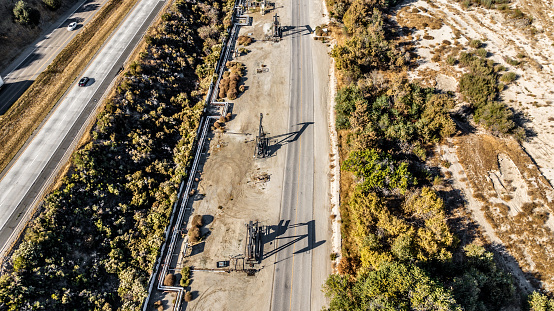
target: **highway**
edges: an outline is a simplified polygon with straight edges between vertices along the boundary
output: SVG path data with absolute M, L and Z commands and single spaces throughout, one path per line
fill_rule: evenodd
M 52 177 L 70 154 L 75 141 L 79 138 L 83 128 L 96 109 L 103 95 L 109 88 L 119 69 L 140 40 L 142 36 L 166 2 L 157 0 L 140 0 L 99 52 L 88 65 L 83 74 L 92 80 L 84 87 L 79 87 L 75 84 L 70 88 L 66 96 L 59 102 L 38 131 L 26 145 L 19 156 L 0 181 L 0 253 L 4 252 L 15 232 L 19 231 L 19 226 L 25 222 L 28 212 L 39 200 L 47 185 L 52 181 Z
M 326 116 L 325 111 L 326 103 L 321 102 L 321 97 L 316 93 L 321 91 L 314 73 L 314 61 L 312 48 L 313 40 L 309 28 L 310 0 L 291 0 L 291 31 L 285 38 L 291 44 L 290 67 L 290 101 L 288 123 L 290 133 L 297 132 L 296 136 L 286 146 L 285 172 L 281 204 L 280 220 L 289 224 L 285 232 L 277 241 L 275 247 L 278 251 L 275 256 L 274 275 L 271 304 L 271 310 L 279 311 L 292 310 L 321 310 L 325 300 L 321 291 L 321 284 L 330 271 L 329 266 L 329 241 L 324 240 L 329 236 L 328 225 L 329 211 L 325 209 L 325 200 L 329 198 L 326 191 L 328 163 L 324 160 L 329 154 Z
M 38 39 L 36 43 L 27 48 L 12 64 L 0 72 L 6 84 L 0 89 L 0 115 L 4 114 L 11 106 L 26 90 L 33 82 L 40 73 L 45 70 L 53 60 L 77 34 L 94 16 L 108 0 L 87 0 L 80 1 L 71 9 L 69 13 L 61 17 L 51 28 L 46 31 L 47 34 Z M 78 22 L 77 28 L 72 31 L 68 31 L 67 26 L 72 22 Z

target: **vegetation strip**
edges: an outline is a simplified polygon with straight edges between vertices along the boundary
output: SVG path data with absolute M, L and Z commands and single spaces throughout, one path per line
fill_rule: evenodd
M 152 291 L 155 276 L 159 273 L 157 290 L 164 290 L 177 291 L 177 295 L 173 309 L 178 311 L 181 307 L 182 299 L 189 301 L 192 299 L 191 292 L 187 291 L 183 297 L 184 288 L 189 286 L 187 281 L 179 287 L 174 286 L 174 281 L 165 281 L 169 279 L 174 279 L 174 275 L 168 273 L 168 263 L 173 255 L 177 237 L 180 233 L 179 227 L 183 222 L 183 218 L 187 210 L 189 195 L 195 176 L 193 174 L 188 177 L 183 199 L 178 211 L 177 219 L 175 222 L 176 226 L 172 226 L 178 202 L 181 195 L 184 184 L 184 179 L 181 183 L 179 192 L 170 221 L 165 234 L 166 242 L 172 227 L 170 246 L 166 253 L 165 251 L 166 243 L 162 245 L 161 255 L 154 272 L 151 277 L 148 293 L 143 310 L 146 310 Z M 239 23 L 235 22 L 229 32 L 227 43 L 223 49 L 216 66 L 216 70 L 217 76 L 215 84 L 211 83 L 207 93 L 204 111 L 211 105 L 215 105 L 214 101 L 217 97 L 212 96 L 218 90 L 220 82 L 225 71 L 228 58 L 237 36 Z M 199 139 L 196 147 L 197 151 L 194 157 L 191 172 L 195 172 L 202 152 L 208 128 L 210 127 L 212 119 L 219 120 L 219 118 L 226 115 L 228 110 L 228 104 L 217 103 L 218 106 L 224 106 L 221 116 L 205 116 L 200 121 L 196 135 Z M 235 17 L 234 10 L 230 11 L 232 20 L 240 17 Z M 185 240 L 184 244 L 185 251 L 188 246 L 188 240 Z M 160 272 L 160 266 L 162 262 L 166 263 Z M 189 271 L 190 267 L 185 267 L 185 271 Z M 235 7 L 237 1 L 235 0 L 232 7 Z M 159 282 L 160 279 L 164 279 L 163 283 Z M 183 278 L 179 283 L 183 283 Z M 159 302 L 154 303 L 159 305 Z M 200 130 L 202 124 L 202 129 Z
M 112 97 L 107 100 L 90 134 L 90 141 L 74 153 L 71 166 L 60 187 L 46 198 L 41 213 L 30 226 L 23 241 L 12 257 L 11 264 L 0 278 L 0 306 L 7 309 L 90 310 L 139 310 L 147 295 L 148 280 L 162 244 L 180 182 L 185 176 L 204 103 L 202 99 L 214 77 L 214 66 L 220 56 L 222 31 L 229 26 L 232 3 L 209 1 L 196 3 L 176 1 L 145 37 L 146 47 L 129 66 Z
M 4 170 L 13 158 L 52 109 L 100 48 L 105 41 L 116 28 L 138 0 L 124 0 L 120 1 L 110 0 L 102 9 L 56 57 L 46 70 L 39 75 L 34 82 L 27 90 L 0 119 L 0 167 L 0 171 Z
M 331 301 L 328 310 L 496 310 L 515 306 L 536 311 L 554 309 L 554 302 L 538 291 L 530 295 L 517 289 L 511 276 L 497 265 L 483 238 L 451 214 L 459 205 L 452 199 L 456 193 L 445 181 L 440 166 L 448 167 L 448 163 L 437 163 L 433 151 L 436 143 L 455 134 L 460 123 L 452 111 L 457 102 L 453 94 L 443 94 L 432 88 L 426 88 L 407 79 L 407 70 L 415 65 L 402 38 L 402 33 L 387 16 L 394 8 L 398 1 L 328 0 L 327 4 L 333 22 L 325 26 L 337 39 L 331 54 L 335 60 L 339 88 L 335 99 L 336 123 L 339 137 L 341 165 L 341 205 L 342 257 L 337 267 L 338 273 L 330 276 L 323 288 Z M 501 76 L 497 72 L 504 70 L 484 59 L 487 51 L 480 51 L 480 42 L 473 42 L 476 51 L 460 55 L 460 65 L 469 67 L 469 71 L 462 76 L 459 89 L 464 99 L 469 102 L 473 118 L 496 135 L 510 133 L 523 140 L 525 134 L 512 121 L 513 115 L 504 104 L 496 101 L 499 90 L 498 80 L 509 83 L 515 76 L 508 74 Z

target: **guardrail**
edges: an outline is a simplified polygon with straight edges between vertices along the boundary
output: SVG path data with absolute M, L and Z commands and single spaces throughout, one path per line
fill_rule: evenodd
M 143 311 L 146 311 L 157 276 L 157 290 L 166 291 L 172 291 L 177 293 L 174 305 L 173 310 L 180 310 L 185 289 L 179 286 L 167 286 L 163 285 L 163 281 L 167 274 L 176 245 L 180 231 L 179 228 L 182 224 L 188 210 L 187 206 L 200 158 L 203 152 L 204 145 L 209 128 L 213 120 L 217 120 L 221 116 L 225 116 L 229 108 L 229 103 L 225 102 L 214 102 L 214 92 L 217 92 L 221 79 L 226 67 L 225 65 L 228 59 L 238 34 L 239 28 L 243 23 L 244 18 L 250 18 L 243 16 L 235 16 L 235 11 L 233 14 L 233 26 L 229 32 L 227 43 L 221 53 L 216 69 L 218 76 L 215 83 L 211 82 L 206 98 L 204 111 L 204 115 L 210 106 L 219 106 L 223 108 L 220 116 L 212 116 L 206 115 L 202 116 L 200 120 L 196 135 L 198 139 L 196 149 L 194 160 L 183 193 L 184 179 L 181 183 L 178 194 L 178 198 L 174 205 L 169 224 L 164 234 L 164 242 L 161 249 L 159 259 L 155 265 L 155 269 L 150 278 L 149 285 L 148 294 L 143 305 Z M 236 0 L 234 10 L 238 8 L 243 0 Z M 185 240 L 184 250 L 188 247 L 188 239 Z M 170 233 L 171 237 L 169 244 L 167 244 Z M 174 222 L 176 212 L 178 217 Z M 178 209 L 179 201 L 182 201 Z

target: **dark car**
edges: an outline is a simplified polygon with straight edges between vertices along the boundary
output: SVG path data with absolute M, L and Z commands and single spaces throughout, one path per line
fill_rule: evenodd
M 84 77 L 80 79 L 78 83 L 78 86 L 82 87 L 86 86 L 90 79 L 88 77 Z

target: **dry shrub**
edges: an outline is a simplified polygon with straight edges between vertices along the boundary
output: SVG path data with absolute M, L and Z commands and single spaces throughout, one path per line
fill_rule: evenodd
M 439 29 L 442 27 L 443 23 L 441 19 L 431 16 L 418 13 L 420 12 L 409 11 L 409 7 L 404 7 L 399 11 L 397 20 L 399 25 L 403 27 L 414 28 L 422 30 L 428 27 L 432 29 Z
M 228 91 L 229 85 L 229 79 L 227 78 L 223 78 L 220 80 L 219 91 L 219 98 L 225 98 Z
M 251 44 L 254 40 L 252 37 L 242 35 L 238 37 L 237 43 L 240 45 L 242 45 L 247 46 Z
M 535 203 L 533 202 L 525 202 L 527 203 L 523 203 L 521 207 L 522 211 L 529 215 L 531 215 L 533 214 L 533 210 L 537 207 Z
M 424 34 L 423 39 L 428 40 L 433 40 L 434 38 L 434 37 L 429 35 L 425 35 Z
M 154 305 L 158 311 L 160 311 L 164 310 L 163 304 L 161 300 L 159 300 L 155 302 Z
M 225 117 L 225 121 L 228 122 L 231 120 L 232 116 L 232 115 L 231 113 L 227 113 Z
M 506 216 L 508 213 L 510 209 L 506 204 L 500 203 L 495 203 L 494 205 L 499 211 L 501 215 Z
M 532 214 L 532 218 L 534 221 L 536 225 L 542 226 L 545 224 L 549 217 L 549 215 L 548 213 L 544 211 L 539 211 L 541 212 L 536 212 Z
M 355 276 L 358 269 L 359 264 L 356 259 L 348 256 L 342 256 L 340 260 L 338 267 L 338 273 L 342 275 L 346 275 Z
M 189 231 L 188 233 L 189 237 L 189 241 L 192 243 L 196 243 L 199 242 L 200 238 L 200 228 L 196 227 L 192 227 Z
M 229 90 L 228 94 L 227 92 L 227 97 L 229 100 L 233 100 L 237 98 L 237 94 L 238 95 L 236 90 Z
M 221 124 L 219 122 L 215 122 L 214 125 L 214 126 L 216 129 L 220 129 L 221 128 Z
M 165 286 L 174 286 L 175 280 L 175 275 L 170 273 L 165 276 L 163 284 Z
M 184 300 L 187 302 L 189 302 L 193 300 L 193 297 L 191 292 L 189 291 L 187 291 L 184 296 Z
M 484 216 L 487 222 L 492 226 L 494 230 L 496 230 L 498 229 L 498 225 L 496 223 L 494 218 L 492 214 L 489 210 L 485 210 L 487 211 L 484 211 Z
M 509 195 L 505 195 L 502 197 L 502 201 L 503 200 L 507 202 L 511 201 L 513 198 L 513 196 Z
M 487 200 L 484 195 L 480 192 L 476 192 L 473 194 L 473 198 L 474 198 L 479 201 L 482 202 L 486 202 Z
M 191 223 L 192 226 L 195 227 L 202 227 L 203 225 L 203 219 L 202 215 L 195 215 L 192 220 Z

